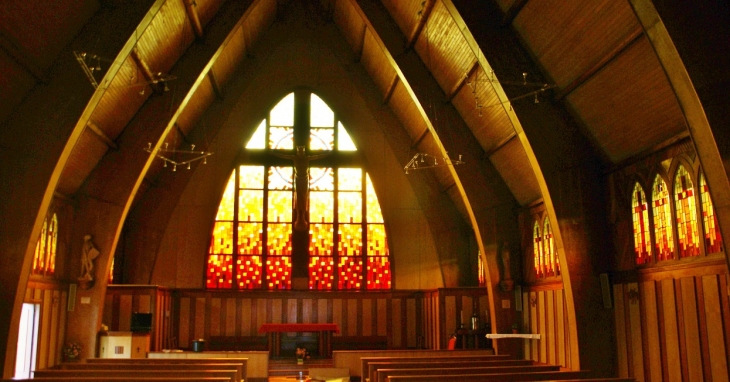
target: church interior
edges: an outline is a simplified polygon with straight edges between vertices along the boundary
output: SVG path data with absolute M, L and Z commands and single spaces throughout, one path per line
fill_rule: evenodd
M 69 362 L 111 356 L 113 333 L 145 332 L 141 353 L 195 352 L 266 352 L 271 358 L 294 358 L 301 346 L 325 359 L 340 351 L 439 351 L 454 348 L 484 349 L 568 371 L 588 370 L 590 376 L 648 381 L 727 381 L 730 368 L 730 281 L 725 237 L 730 238 L 730 4 L 727 0 L 568 0 L 557 2 L 534 0 L 10 0 L 0 2 L 0 198 L 0 344 L 2 379 L 25 376 Z M 323 330 L 318 336 L 275 332 L 296 327 Z

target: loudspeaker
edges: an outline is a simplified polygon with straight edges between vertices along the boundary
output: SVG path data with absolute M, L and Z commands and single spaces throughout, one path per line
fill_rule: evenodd
M 522 289 L 521 285 L 516 285 L 514 289 L 515 297 L 515 310 L 519 312 L 521 312 L 523 309 L 522 293 Z
M 612 301 L 611 288 L 609 280 L 609 275 L 606 273 L 601 273 L 600 276 L 600 281 L 602 294 L 603 304 L 605 309 L 612 309 Z
M 68 297 L 67 302 L 67 311 L 71 312 L 75 310 L 76 293 L 77 289 L 77 284 L 73 283 L 69 285 Z

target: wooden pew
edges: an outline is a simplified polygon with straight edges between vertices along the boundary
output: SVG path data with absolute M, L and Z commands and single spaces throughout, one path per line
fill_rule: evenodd
M 416 358 L 398 359 L 391 358 L 391 361 L 383 362 L 368 362 L 368 370 L 366 374 L 371 382 L 382 381 L 376 374 L 376 370 L 381 369 L 401 369 L 429 367 L 459 368 L 472 367 L 518 366 L 525 366 L 534 365 L 534 362 L 530 360 L 471 360 L 462 360 L 459 356 L 454 358 L 442 359 L 437 361 L 429 360 L 424 360 Z
M 105 364 L 121 364 L 136 365 L 151 364 L 155 365 L 168 364 L 172 365 L 189 364 L 229 364 L 233 363 L 241 365 L 240 370 L 241 380 L 247 380 L 251 378 L 249 374 L 250 371 L 248 365 L 249 360 L 246 358 L 140 358 L 136 359 L 122 358 L 90 358 L 86 360 L 86 364 L 96 364 L 100 363 Z
M 357 379 L 358 377 L 367 378 L 367 375 L 362 375 L 361 358 L 366 357 L 439 357 L 443 358 L 460 357 L 470 355 L 494 355 L 494 349 L 468 349 L 446 350 L 422 349 L 403 349 L 391 350 L 334 350 L 332 359 L 334 368 L 348 368 L 351 378 Z
M 401 356 L 389 357 L 363 357 L 360 359 L 361 365 L 361 374 L 362 378 L 375 378 L 369 374 L 369 368 L 368 366 L 370 362 L 408 362 L 416 360 L 420 362 L 436 362 L 449 360 L 472 361 L 499 361 L 514 360 L 510 355 L 470 355 L 466 354 L 461 356 L 454 356 L 446 357 L 429 355 L 421 356 L 409 356 L 405 357 Z
M 236 379 L 236 370 L 218 370 L 214 369 L 198 370 L 175 371 L 157 370 L 73 370 L 47 369 L 45 370 L 38 370 L 34 372 L 34 378 L 68 378 L 99 377 L 103 378 L 112 377 L 125 377 L 129 380 L 134 380 L 151 377 L 160 378 L 186 377 L 190 378 L 219 377 L 227 378 L 232 382 Z
M 470 374 L 466 368 L 464 374 L 448 375 L 435 374 L 438 371 L 425 375 L 418 375 L 396 376 L 389 377 L 387 382 L 451 382 L 455 381 L 464 382 L 497 382 L 532 381 L 547 381 L 554 380 L 558 381 L 587 378 L 589 372 L 585 371 L 556 371 L 534 372 L 500 373 Z
M 412 375 L 426 375 L 434 373 L 441 375 L 450 375 L 477 374 L 494 374 L 517 373 L 543 372 L 552 371 L 560 371 L 560 366 L 552 365 L 522 365 L 518 366 L 500 366 L 478 367 L 463 366 L 457 367 L 442 367 L 436 366 L 432 367 L 410 368 L 377 369 L 375 381 L 383 382 L 387 381 L 389 377 L 393 376 Z
M 51 377 L 45 378 L 19 379 L 3 379 L 2 382 L 226 382 L 231 380 L 229 378 L 221 377 L 201 377 L 197 378 L 185 377 L 167 377 L 161 378 L 155 377 L 130 379 L 129 377 L 61 377 L 55 378 Z
M 142 371 L 147 370 L 170 370 L 177 371 L 200 370 L 214 369 L 221 370 L 232 370 L 236 371 L 236 382 L 244 381 L 245 376 L 245 371 L 242 363 L 236 363 L 228 361 L 230 363 L 199 363 L 195 362 L 191 363 L 122 363 L 118 362 L 112 363 L 64 363 L 59 365 L 56 369 L 67 370 L 138 370 Z

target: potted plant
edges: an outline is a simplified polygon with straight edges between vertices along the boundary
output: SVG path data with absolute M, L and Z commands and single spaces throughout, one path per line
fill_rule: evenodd
M 302 365 L 307 355 L 307 351 L 306 348 L 297 348 L 296 351 L 297 363 L 298 365 Z
M 81 345 L 76 343 L 70 342 L 63 347 L 63 352 L 64 360 L 68 362 L 74 362 L 80 359 L 81 355 L 81 349 L 82 351 Z

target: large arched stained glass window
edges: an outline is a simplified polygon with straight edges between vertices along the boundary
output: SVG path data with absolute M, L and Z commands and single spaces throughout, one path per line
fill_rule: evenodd
M 704 233 L 706 252 L 708 254 L 718 253 L 723 251 L 722 242 L 722 238 L 710 193 L 703 174 L 700 174 L 700 192 L 702 213 Z
M 674 188 L 679 254 L 680 258 L 695 256 L 700 255 L 695 196 L 692 182 L 688 173 L 682 165 L 679 164 L 675 178 Z
M 543 237 L 541 233 L 540 225 L 538 221 L 535 221 L 533 228 L 533 239 L 534 261 L 534 266 L 537 278 L 541 278 L 545 276 L 545 266 L 543 252 L 544 254 L 543 241 Z
M 391 289 L 389 253 L 382 212 L 369 175 L 363 170 L 353 142 L 333 111 L 317 95 L 304 91 L 298 91 L 283 98 L 260 125 L 246 145 L 247 159 L 234 170 L 222 198 L 214 225 L 207 265 L 206 288 L 261 289 L 291 289 L 294 274 L 307 274 L 309 289 L 331 290 Z
M 674 258 L 674 248 L 670 201 L 669 194 L 666 184 L 660 175 L 656 175 L 652 188 L 652 206 L 654 230 L 656 239 L 655 246 L 657 256 L 657 260 L 665 260 Z
M 544 251 L 543 255 L 544 261 L 545 276 L 555 276 L 559 275 L 559 268 L 556 255 L 555 242 L 553 235 L 553 232 L 547 215 L 544 219 L 543 230 L 543 239 Z
M 651 239 L 650 239 L 648 206 L 642 186 L 637 182 L 632 193 L 632 214 L 633 222 L 634 244 L 636 263 L 641 264 L 648 263 L 651 258 Z
M 36 246 L 32 268 L 32 274 L 50 276 L 55 274 L 55 266 L 57 247 L 57 239 L 58 235 L 57 231 L 58 227 L 57 215 L 54 213 L 50 220 L 46 218 L 43 224 L 42 231 Z

